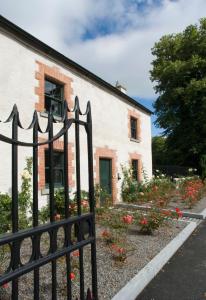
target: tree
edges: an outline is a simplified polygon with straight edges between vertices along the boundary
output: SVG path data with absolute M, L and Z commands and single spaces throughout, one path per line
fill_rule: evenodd
M 166 138 L 161 136 L 156 136 L 152 138 L 152 155 L 153 165 L 162 165 L 167 164 L 167 155 L 166 142 Z
M 152 54 L 156 57 L 152 63 L 151 79 L 155 84 L 155 91 L 159 95 L 154 105 L 157 116 L 156 124 L 164 129 L 164 133 L 167 137 L 167 146 L 170 152 L 173 152 L 176 158 L 176 163 L 183 165 L 198 166 L 200 161 L 200 157 L 206 153 L 206 19 L 201 19 L 199 25 L 190 25 L 181 33 L 163 36 L 153 47 Z

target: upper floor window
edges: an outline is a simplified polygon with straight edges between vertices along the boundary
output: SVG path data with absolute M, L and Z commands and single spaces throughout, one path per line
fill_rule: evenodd
M 54 176 L 54 186 L 57 187 L 63 187 L 64 185 L 64 153 L 60 151 L 54 151 L 53 154 L 53 158 L 54 158 L 53 162 Z M 45 150 L 45 183 L 47 187 L 49 184 L 50 169 L 49 166 L 49 151 L 47 150 Z
M 58 83 L 54 82 L 49 79 L 45 79 L 45 106 L 46 112 L 49 112 L 51 108 L 53 112 L 56 116 L 62 117 L 63 111 L 63 106 L 64 90 L 64 86 Z
M 131 137 L 131 138 L 136 139 L 138 139 L 137 128 L 137 119 L 133 117 L 131 117 L 130 120 Z

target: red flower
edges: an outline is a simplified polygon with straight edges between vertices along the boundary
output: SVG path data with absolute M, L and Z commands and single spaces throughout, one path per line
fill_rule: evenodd
M 142 225 L 147 225 L 148 224 L 148 220 L 146 218 L 142 218 L 139 223 Z
M 178 214 L 178 218 L 181 218 L 183 215 L 182 210 L 181 212 L 179 208 L 177 208 L 175 209 L 177 214 Z
M 77 251 L 72 252 L 72 256 L 75 257 L 79 257 L 79 250 L 75 250 Z
M 75 275 L 74 273 L 70 273 L 69 278 L 72 280 L 74 280 L 76 276 Z
M 180 218 L 184 215 L 183 214 L 180 210 L 178 213 L 178 217 Z
M 131 215 L 125 215 L 125 217 L 124 215 L 122 219 L 123 221 L 123 222 L 127 224 L 131 224 L 133 221 L 133 216 Z
M 7 283 L 5 283 L 1 286 L 4 288 L 8 288 L 9 286 L 9 284 Z

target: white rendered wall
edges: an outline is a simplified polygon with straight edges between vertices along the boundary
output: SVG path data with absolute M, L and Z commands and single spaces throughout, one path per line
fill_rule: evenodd
M 133 106 L 122 99 L 109 92 L 76 72 L 63 67 L 24 45 L 5 35 L 0 32 L 0 83 L 0 120 L 8 116 L 14 103 L 18 106 L 23 125 L 27 126 L 31 120 L 33 111 L 38 98 L 34 92 L 35 87 L 38 86 L 38 82 L 35 78 L 35 73 L 38 69 L 36 60 L 52 67 L 57 65 L 62 73 L 72 78 L 73 98 L 78 95 L 82 111 L 86 110 L 86 104 L 89 99 L 91 101 L 93 124 L 93 138 L 94 152 L 97 147 L 103 147 L 107 146 L 111 149 L 117 151 L 118 165 L 118 172 L 121 173 L 121 164 L 127 164 L 129 160 L 129 153 L 136 152 L 142 156 L 142 164 L 149 178 L 151 178 L 152 174 L 151 143 L 151 120 L 149 115 Z M 0 169 L 0 191 L 5 192 L 10 191 L 10 180 L 11 172 L 9 147 L 6 148 L 1 142 L 0 153 L 1 164 Z M 128 137 L 128 109 L 132 110 L 134 109 L 140 114 L 141 122 L 141 143 L 132 142 Z M 82 171 L 81 175 L 82 189 L 87 189 L 88 184 L 87 171 L 86 135 L 82 131 L 81 156 L 81 165 Z M 19 167 L 20 174 L 25 166 L 25 160 L 26 156 L 31 156 L 31 149 L 25 148 L 20 152 Z M 25 131 L 21 135 L 22 140 L 27 141 L 31 140 L 31 134 Z M 5 125 L 0 124 L 0 132 L 8 136 L 10 135 L 8 130 Z M 120 201 L 120 193 L 121 181 L 117 181 L 118 189 L 118 201 Z M 69 134 L 70 141 L 74 141 L 74 130 L 71 130 Z M 41 117 L 41 125 L 45 127 L 47 119 Z M 59 131 L 59 126 L 57 123 L 56 127 L 55 131 Z

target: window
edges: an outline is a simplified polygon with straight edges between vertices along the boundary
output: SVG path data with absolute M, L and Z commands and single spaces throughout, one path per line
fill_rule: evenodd
M 63 91 L 63 85 L 50 81 L 52 80 L 46 79 L 45 80 L 45 106 L 46 112 L 49 112 L 51 108 L 55 115 L 58 116 L 62 117 L 63 109 L 63 96 L 64 98 Z
M 138 160 L 134 159 L 132 161 L 132 169 L 133 179 L 137 181 L 138 181 L 139 177 L 138 179 Z
M 131 117 L 130 122 L 131 134 L 131 138 L 136 139 L 137 139 L 137 119 L 133 117 Z
M 63 187 L 64 185 L 64 153 L 59 151 L 54 151 L 54 186 L 57 187 Z M 47 150 L 45 150 L 45 181 L 47 187 L 49 184 L 49 151 Z

